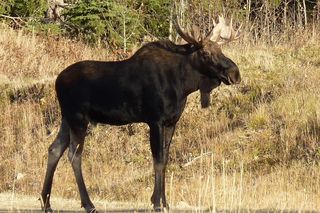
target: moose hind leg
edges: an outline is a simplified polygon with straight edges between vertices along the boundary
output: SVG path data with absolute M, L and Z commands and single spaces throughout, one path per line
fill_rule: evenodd
M 82 173 L 81 160 L 86 132 L 86 128 L 81 128 L 79 129 L 70 131 L 70 135 L 71 141 L 70 141 L 68 157 L 73 169 L 76 180 L 80 194 L 81 200 L 81 206 L 85 208 L 86 212 L 96 212 L 95 208 L 89 197 L 84 181 Z
M 53 177 L 59 160 L 68 146 L 70 141 L 69 129 L 69 125 L 67 123 L 65 119 L 62 119 L 62 123 L 61 124 L 60 129 L 56 138 L 49 148 L 48 151 L 48 157 L 47 168 L 45 178 L 41 195 L 42 203 L 43 201 L 43 205 L 42 207 L 45 212 L 51 212 L 50 199 Z

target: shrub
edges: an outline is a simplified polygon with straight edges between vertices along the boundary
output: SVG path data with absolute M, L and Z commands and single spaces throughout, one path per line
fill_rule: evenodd
M 45 0 L 27 0 L 29 1 L 21 0 L 0 0 L 0 13 L 16 17 L 32 17 L 34 18 L 39 17 L 43 17 L 45 12 L 47 9 L 47 1 Z
M 169 35 L 169 27 L 170 11 L 171 1 L 167 0 L 140 0 L 139 2 L 145 18 L 144 23 L 145 29 L 151 34 L 161 38 L 170 36 Z
M 142 29 L 141 31 L 142 22 L 137 11 L 127 6 L 126 4 L 115 1 L 103 1 L 95 0 L 91 1 L 87 0 L 83 0 L 70 9 L 65 13 L 66 23 L 66 29 L 69 35 L 73 37 L 83 38 L 87 42 L 92 43 L 96 43 L 101 40 L 112 46 L 117 46 L 126 47 L 128 43 L 130 45 L 137 41 L 141 36 Z

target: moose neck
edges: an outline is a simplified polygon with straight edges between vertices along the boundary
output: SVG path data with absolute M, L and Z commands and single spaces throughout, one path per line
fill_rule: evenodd
M 187 61 L 182 68 L 183 76 L 182 74 L 182 79 L 184 87 L 183 92 L 185 96 L 187 96 L 192 93 L 198 90 L 199 88 L 200 82 L 202 75 L 198 69 L 199 66 L 198 65 L 196 61 L 194 60 L 196 52 L 193 53 L 189 55 L 187 55 L 185 61 Z

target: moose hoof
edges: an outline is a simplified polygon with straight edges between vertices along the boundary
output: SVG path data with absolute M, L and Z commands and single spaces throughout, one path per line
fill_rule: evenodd
M 162 212 L 163 209 L 160 207 L 154 207 L 154 212 Z
M 91 209 L 85 211 L 88 213 L 98 213 L 98 212 L 95 208 L 91 208 Z
M 161 212 L 168 213 L 169 211 L 169 207 L 168 206 L 166 207 L 154 207 L 154 212 Z
M 48 207 L 44 209 L 44 212 L 47 213 L 52 213 L 54 211 L 50 208 L 52 207 Z
M 86 207 L 86 212 L 89 213 L 98 213 L 98 212 L 93 206 L 93 208 L 89 208 L 87 209 Z

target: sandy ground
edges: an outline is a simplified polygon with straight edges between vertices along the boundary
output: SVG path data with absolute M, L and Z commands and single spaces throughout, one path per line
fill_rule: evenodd
M 0 213 L 14 212 L 23 213 L 41 213 L 41 204 L 38 197 L 36 196 L 19 195 L 11 193 L 0 193 Z M 137 203 L 115 202 L 104 201 L 100 200 L 93 200 L 96 207 L 99 212 L 112 213 L 112 212 L 119 213 L 132 213 L 153 212 L 151 204 Z M 302 212 L 309 213 L 320 213 L 320 211 L 315 211 L 287 210 L 283 209 L 281 210 L 261 209 L 257 210 L 251 209 L 238 209 L 233 211 L 220 209 L 213 211 L 210 209 L 198 209 L 189 205 L 185 203 L 180 203 L 179 205 L 170 209 L 170 213 L 193 213 L 191 212 L 199 213 L 203 212 L 230 213 L 254 213 L 269 213 L 273 212 L 282 213 L 298 213 Z M 76 200 L 59 198 L 52 198 L 51 202 L 54 212 L 65 213 L 81 213 L 85 212 L 84 209 L 80 207 L 80 201 Z
M 11 193 L 0 193 L 0 213 L 5 212 L 19 212 L 24 213 L 31 212 L 35 213 L 37 212 L 41 212 L 41 204 L 38 197 L 35 196 L 19 195 Z M 152 208 L 151 204 L 137 203 L 113 202 L 97 200 L 93 200 L 96 207 L 99 212 L 115 212 L 119 213 L 126 212 L 152 212 Z M 72 212 L 85 212 L 83 208 L 80 207 L 80 201 L 76 200 L 57 198 L 53 197 L 51 200 L 51 205 L 55 212 L 71 213 Z M 200 212 L 194 208 L 189 206 L 185 206 L 182 202 L 179 207 L 172 208 L 171 212 L 177 213 L 182 212 Z M 202 210 L 201 212 L 206 212 Z
M 0 193 L 0 212 L 41 212 L 41 204 L 38 197 L 34 196 L 20 195 L 9 193 Z M 123 212 L 133 212 L 136 210 L 143 210 L 141 209 L 148 210 L 152 207 L 139 203 L 132 204 L 128 203 L 120 202 L 110 202 L 104 201 L 94 200 L 96 207 L 101 212 L 121 212 L 123 209 Z M 80 201 L 76 200 L 57 198 L 53 197 L 51 200 L 51 206 L 54 208 L 55 212 L 85 212 L 80 206 Z

